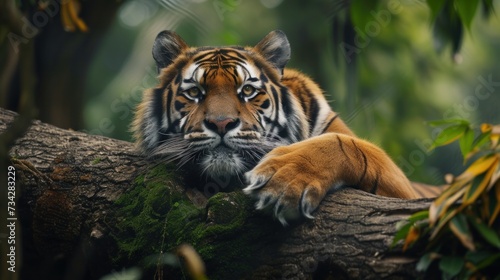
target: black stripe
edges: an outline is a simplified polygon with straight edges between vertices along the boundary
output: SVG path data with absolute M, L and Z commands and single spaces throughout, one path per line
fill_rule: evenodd
M 243 65 L 246 61 L 246 58 L 241 54 L 234 50 L 228 49 L 217 49 L 211 48 L 212 51 L 204 54 L 198 54 L 198 56 L 194 58 L 194 62 L 201 65 L 205 63 L 213 64 L 216 59 L 216 57 L 218 61 L 224 60 L 224 64 L 230 63 Z M 201 50 L 209 50 L 207 49 L 198 49 Z
M 290 99 L 290 96 L 288 92 L 286 87 L 281 87 L 280 90 L 283 110 L 285 114 L 286 117 L 290 117 L 290 116 L 292 113 L 292 103 Z
M 317 100 L 311 96 L 309 110 L 309 115 L 310 135 L 312 135 L 312 133 L 317 122 L 319 107 Z
M 267 83 L 269 80 L 266 75 L 265 76 L 263 72 L 260 76 L 260 80 L 264 83 Z
M 374 183 L 371 189 L 370 188 L 370 193 L 375 194 L 376 194 L 377 190 L 378 190 L 379 178 L 380 174 L 378 172 Z
M 214 137 L 198 137 L 196 138 L 190 138 L 189 141 L 192 142 L 196 142 L 205 141 L 210 139 L 214 139 Z
M 363 151 L 359 149 L 355 143 L 355 142 L 352 138 L 352 143 L 356 149 L 361 155 L 363 159 L 364 166 L 362 175 L 361 176 L 357 185 L 360 186 L 364 179 L 366 175 L 368 165 L 367 164 L 367 160 L 366 156 Z
M 176 75 L 176 76 L 174 80 L 174 84 L 176 85 L 179 85 L 181 82 L 182 78 L 180 74 Z M 177 69 L 178 73 L 182 73 L 182 68 L 179 68 Z
M 170 128 L 172 120 L 171 117 L 171 104 L 174 93 L 173 92 L 171 89 L 172 88 L 169 88 L 167 94 L 166 109 L 167 123 Z
M 180 123 L 180 120 L 175 120 L 175 122 L 174 120 L 170 126 L 169 126 L 165 132 L 167 134 L 171 134 L 178 133 L 178 131 L 176 131 L 176 127 L 178 127 Z
M 159 139 L 157 147 L 158 146 L 170 137 L 168 137 L 169 133 L 169 130 L 171 129 L 166 130 L 162 128 L 161 130 L 160 128 L 159 135 Z
M 289 131 L 286 129 L 283 128 L 279 131 L 278 136 L 281 137 L 283 139 L 289 139 Z
M 298 100 L 305 115 L 308 115 L 308 108 L 306 108 L 306 102 L 305 102 L 303 94 L 295 94 L 295 95 Z M 306 91 L 302 86 L 296 90 L 297 93 Z
M 158 128 L 162 127 L 162 123 L 163 107 L 163 98 L 164 88 L 155 88 L 153 92 L 153 100 L 151 105 L 152 107 L 152 116 L 151 116 L 157 123 L 157 128 Z
M 185 106 L 185 103 L 179 102 L 181 101 L 176 100 L 174 104 L 175 110 L 178 111 L 182 110 Z
M 327 124 L 325 128 L 323 130 L 321 134 L 325 133 L 326 131 L 333 122 L 334 120 L 335 122 L 336 118 L 340 115 L 336 114 Z
M 270 103 L 269 99 L 267 99 L 259 106 L 263 109 L 265 109 L 269 108 L 270 104 Z
M 238 84 L 238 75 L 239 77 L 237 70 L 237 68 L 235 67 L 233 67 L 233 72 L 231 73 L 232 72 L 228 72 L 233 79 L 234 84 Z
M 348 158 L 349 158 L 346 153 L 344 149 L 342 140 L 340 139 L 339 135 L 336 135 L 337 139 L 339 143 L 340 148 L 344 155 Z
M 274 102 L 276 105 L 274 117 L 274 120 L 273 120 L 269 118 L 269 121 L 272 125 L 271 129 L 269 130 L 273 131 L 279 119 L 280 99 L 278 93 L 274 87 L 272 86 L 271 85 L 271 90 L 273 98 L 274 98 Z

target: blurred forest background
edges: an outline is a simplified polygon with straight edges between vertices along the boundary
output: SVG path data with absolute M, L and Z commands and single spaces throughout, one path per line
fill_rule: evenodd
M 156 70 L 151 54 L 154 38 L 161 31 L 167 29 L 177 31 L 190 45 L 254 45 L 271 30 L 280 29 L 287 33 L 292 49 L 292 57 L 288 65 L 309 75 L 321 85 L 333 107 L 359 136 L 381 145 L 412 180 L 441 185 L 445 173 L 458 174 L 462 168 L 462 159 L 458 147 L 443 147 L 429 153 L 430 143 L 440 130 L 427 126 L 426 121 L 449 118 L 464 118 L 479 126 L 483 122 L 500 124 L 500 20 L 496 12 L 500 7 L 500 1 L 458 0 L 350 0 L 157 0 L 16 1 L 0 1 L 0 90 L 0 106 L 17 111 L 22 81 L 17 65 L 23 56 L 18 50 L 34 41 L 34 68 L 38 79 L 34 85 L 35 101 L 38 111 L 38 118 L 58 126 L 130 141 L 129 125 L 136 105 L 140 100 L 143 90 L 156 85 Z M 22 36 L 12 36 L 7 7 L 10 2 L 22 12 L 25 20 L 20 23 Z

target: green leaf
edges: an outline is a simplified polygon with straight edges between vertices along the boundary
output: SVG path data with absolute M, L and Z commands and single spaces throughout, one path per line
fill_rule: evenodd
M 416 223 L 415 222 L 427 219 L 429 216 L 429 210 L 424 210 L 415 213 L 408 218 L 408 221 L 412 223 Z
M 470 126 L 470 124 L 467 120 L 461 119 L 443 119 L 445 120 L 440 120 L 428 121 L 427 123 L 428 125 L 436 127 L 436 126 L 449 125 L 453 124 L 458 125 L 463 125 Z
M 483 0 L 483 13 L 486 19 L 487 18 L 491 15 L 490 14 L 494 12 L 493 0 Z
M 465 263 L 463 258 L 461 257 L 449 256 L 445 256 L 440 260 L 439 265 L 439 267 L 442 272 L 447 276 L 451 278 L 457 275 L 461 270 Z
M 481 173 L 475 177 L 474 178 L 470 187 L 466 192 L 464 196 L 464 200 L 468 200 L 472 198 L 473 197 L 478 197 L 479 195 L 478 193 L 480 185 L 484 181 L 485 177 L 485 173 Z
M 410 216 L 407 221 L 402 221 L 397 224 L 396 227 L 399 230 L 395 233 L 394 238 L 390 248 L 392 248 L 401 240 L 407 239 L 406 238 L 410 231 L 411 227 L 415 225 L 415 223 L 421 221 L 426 220 L 429 216 L 429 212 L 428 210 L 424 210 L 415 213 Z M 428 232 L 429 229 L 426 226 L 424 232 Z M 428 223 L 424 224 L 428 226 Z M 419 224 L 422 225 L 422 223 Z
M 474 203 L 478 199 L 481 194 L 485 192 L 489 184 L 491 178 L 493 174 L 496 169 L 496 165 L 498 164 L 498 158 L 492 157 L 493 159 L 492 164 L 488 165 L 484 164 L 490 169 L 486 169 L 486 173 L 482 173 L 478 175 L 473 179 L 471 187 L 467 191 L 464 196 L 462 203 L 461 208 L 463 208 Z
M 416 270 L 420 272 L 426 271 L 434 259 L 431 257 L 433 253 L 431 252 L 432 253 L 427 253 L 421 257 L 419 261 L 416 266 Z
M 404 240 L 405 238 L 408 234 L 410 229 L 413 225 L 415 223 L 409 222 L 405 224 L 401 226 L 401 227 L 396 233 L 392 242 L 391 247 L 394 247 L 400 240 Z
M 472 149 L 479 148 L 483 145 L 489 141 L 489 137 L 491 133 L 491 131 L 489 131 L 485 133 L 481 133 L 474 141 L 473 146 L 472 144 Z
M 470 151 L 472 151 L 474 139 L 474 132 L 472 129 L 468 128 L 467 128 L 464 133 L 463 137 L 461 138 L 460 139 L 459 143 L 461 152 L 465 160 Z
M 470 250 L 475 250 L 475 248 L 471 232 L 470 231 L 465 215 L 459 213 L 451 219 L 450 224 L 450 228 L 454 235 L 459 239 L 463 246 Z
M 465 256 L 465 258 L 466 260 L 471 262 L 476 265 L 488 258 L 494 254 L 490 251 L 484 250 L 478 250 L 476 251 L 468 251 Z
M 479 2 L 479 0 L 455 0 L 454 3 L 459 16 L 467 29 L 470 33 L 470 29 L 471 23 L 475 15 Z
M 430 149 L 436 148 L 434 147 L 446 145 L 460 138 L 465 132 L 468 128 L 468 125 L 462 124 L 458 125 L 456 125 L 450 126 L 446 128 L 438 135 L 433 144 Z
M 474 227 L 480 233 L 482 237 L 492 245 L 498 248 L 500 248 L 500 237 L 496 231 L 495 230 L 480 222 L 475 219 L 469 219 Z
M 431 22 L 435 22 L 434 21 L 439 13 L 440 13 L 444 5 L 447 0 L 427 0 L 427 4 L 429 7 L 431 11 Z
M 477 264 L 476 269 L 479 270 L 483 269 L 493 264 L 495 264 L 496 261 L 500 259 L 500 253 L 496 253 L 498 254 L 493 254 L 479 263 Z

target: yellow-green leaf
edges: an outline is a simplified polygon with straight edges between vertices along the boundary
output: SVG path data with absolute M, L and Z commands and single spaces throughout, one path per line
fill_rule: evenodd
M 491 133 L 491 131 L 487 131 L 485 132 L 481 132 L 481 133 L 474 141 L 473 146 L 472 144 L 472 149 L 480 148 L 483 145 L 489 141 L 489 137 Z
M 448 225 L 449 221 L 459 212 L 458 208 L 456 208 L 451 211 L 447 212 L 445 212 L 443 218 L 442 217 L 434 228 L 433 227 L 432 233 L 429 239 L 432 240 L 437 236 L 446 225 Z
M 466 193 L 465 193 L 461 208 L 464 208 L 469 205 L 476 201 L 476 200 L 481 194 L 481 193 L 485 191 L 489 184 L 491 178 L 493 174 L 496 169 L 491 168 L 484 174 L 482 173 L 473 179 L 473 182 L 470 188 L 468 188 Z M 494 158 L 496 159 L 490 167 L 496 166 L 498 162 L 498 158 Z
M 483 123 L 481 126 L 481 131 L 484 133 L 488 133 L 490 137 L 489 136 L 491 143 L 491 148 L 494 149 L 498 145 L 500 137 L 500 125 L 494 125 Z
M 462 185 L 456 185 L 449 188 L 453 187 L 457 191 L 449 192 L 450 196 L 441 196 L 432 203 L 429 209 L 429 221 L 432 226 L 447 213 L 448 208 L 456 202 L 459 198 L 463 196 L 467 188 Z
M 478 175 L 483 173 L 489 169 L 498 159 L 497 157 L 489 155 L 490 156 L 484 156 L 478 159 L 459 176 L 456 179 L 456 181 L 466 180 L 470 180 Z
M 464 133 L 463 137 L 461 137 L 459 143 L 461 152 L 464 158 L 464 163 L 467 157 L 467 156 L 472 149 L 473 148 L 474 136 L 474 132 L 472 129 L 468 128 L 467 128 Z
M 465 132 L 468 128 L 468 125 L 460 124 L 461 125 L 456 125 L 450 126 L 446 128 L 438 135 L 430 149 L 432 150 L 436 147 L 446 145 L 460 138 Z
M 467 249 L 471 250 L 475 250 L 475 248 L 473 240 L 472 235 L 469 228 L 466 217 L 462 214 L 458 214 L 450 220 L 450 229 L 454 234 Z

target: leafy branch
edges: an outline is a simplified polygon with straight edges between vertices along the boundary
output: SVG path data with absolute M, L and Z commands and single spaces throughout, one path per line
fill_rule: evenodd
M 481 124 L 479 135 L 475 135 L 473 127 L 466 120 L 454 119 L 430 122 L 434 126 L 446 126 L 436 138 L 431 149 L 459 141 L 461 152 L 464 158 L 464 163 L 471 159 L 475 159 L 462 174 L 452 179 L 448 188 L 438 197 L 434 200 L 429 209 L 416 213 L 409 218 L 406 224 L 401 226 L 394 239 L 393 246 L 403 239 L 403 251 L 415 246 L 415 244 L 426 244 L 424 252 L 416 268 L 421 271 L 427 271 L 433 263 L 437 265 L 444 279 L 459 278 L 457 279 L 482 278 L 500 279 L 495 269 L 500 263 L 500 223 L 497 219 L 500 213 L 500 125 Z

